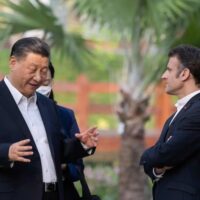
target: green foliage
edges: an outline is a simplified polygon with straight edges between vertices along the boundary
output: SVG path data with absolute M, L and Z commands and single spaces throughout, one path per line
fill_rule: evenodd
M 20 1 L 20 4 L 12 1 L 7 1 L 7 3 L 3 5 L 7 7 L 11 10 L 16 11 L 13 13 L 7 12 L 1 13 L 2 21 L 2 23 L 6 23 L 7 24 L 12 23 L 13 25 L 16 24 L 15 26 L 12 26 L 12 31 L 14 34 L 17 33 L 31 29 L 52 29 L 51 25 L 57 26 L 55 25 L 58 23 L 56 18 L 53 14 L 51 9 L 47 6 L 37 0 L 33 3 L 30 1 L 21 0 L 23 1 Z M 60 29 L 60 26 L 55 27 L 59 29 Z M 49 24 L 48 20 L 49 21 L 51 22 Z
M 55 24 L 59 23 L 58 22 L 51 9 L 37 0 L 36 0 L 34 4 L 30 1 L 23 0 L 18 3 L 12 1 L 8 1 L 4 4 L 1 6 L 5 6 L 8 10 L 9 11 L 3 11 L 0 13 L 1 21 L 2 26 L 4 31 L 7 28 L 11 29 L 10 34 L 22 33 L 28 30 L 41 29 L 48 30 L 50 29 L 54 31 L 57 30 L 58 34 L 60 31 L 62 34 L 61 27 Z M 8 27 L 6 26 L 9 25 Z
M 165 15 L 167 19 L 172 20 L 170 21 L 175 22 L 179 20 L 180 19 L 185 19 L 188 17 L 188 13 L 189 15 L 199 10 L 199 1 L 197 0 L 163 0 L 165 1 L 161 1 L 157 4 L 158 6 L 158 8 L 163 15 Z
M 83 71 L 90 79 L 92 81 L 108 81 L 106 82 L 115 81 L 110 79 L 115 72 L 117 73 L 121 68 L 123 61 L 123 57 L 120 55 L 119 55 L 112 53 L 106 53 L 99 51 L 94 51 L 94 53 L 95 57 L 91 60 L 91 64 L 90 62 L 87 66 L 86 65 Z M 93 72 L 97 71 L 96 72 L 96 73 Z
M 103 26 L 108 26 L 115 30 L 120 30 L 120 35 L 125 31 L 134 32 L 139 26 L 143 29 L 147 30 L 149 27 L 156 28 L 158 32 L 163 31 L 162 27 L 169 23 L 175 22 L 180 19 L 184 19 L 188 17 L 188 13 L 193 13 L 194 11 L 199 9 L 199 0 L 162 0 L 164 1 L 156 0 L 151 1 L 147 0 L 134 0 L 136 1 L 128 0 L 117 0 L 113 1 L 101 0 L 92 0 L 94 1 L 86 0 L 77 0 L 74 7 L 77 12 L 77 14 L 81 16 L 84 15 L 85 18 L 90 20 Z
M 118 200 L 118 175 L 117 170 L 118 172 L 118 166 L 117 166 L 112 163 L 108 164 L 102 163 L 94 163 L 94 165 L 89 165 L 91 164 L 86 163 L 86 167 L 85 172 L 87 180 L 92 192 L 92 194 L 96 194 L 100 196 L 102 200 Z
M 69 104 L 74 104 L 76 101 L 76 95 L 77 94 L 68 92 L 66 93 L 54 92 L 55 96 L 55 99 L 57 103 L 62 105 Z
M 188 42 L 198 40 L 199 25 L 193 30 L 197 32 L 190 31 L 191 26 L 187 26 L 190 18 L 194 13 L 199 12 L 200 6 L 200 0 L 151 0 L 153 1 L 145 0 L 117 0 L 113 1 L 101 0 L 76 0 L 75 9 L 79 15 L 88 20 L 99 24 L 103 27 L 107 27 L 112 31 L 118 33 L 125 42 L 130 44 L 131 48 L 127 48 L 127 54 L 124 58 L 128 64 L 127 71 L 128 71 L 127 76 L 128 84 L 134 83 L 142 91 L 151 83 L 157 81 L 165 67 L 166 57 L 167 53 L 170 48 L 182 35 L 181 33 L 188 27 L 187 31 L 189 38 Z M 194 17 L 193 29 L 195 26 L 195 20 L 198 25 L 199 23 L 199 17 Z M 146 52 L 141 51 L 141 45 L 146 45 Z M 195 34 L 194 38 L 191 34 Z M 137 73 L 137 77 L 133 75 Z M 132 80 L 136 80 L 136 83 Z
M 120 1 L 122 0 L 115 0 L 114 4 L 113 1 L 101 0 L 92 0 L 94 1 L 86 0 L 76 0 L 75 6 L 74 6 L 76 11 L 78 15 L 83 15 L 83 13 L 86 14 L 86 18 L 88 18 L 95 23 L 96 22 L 102 25 L 104 25 L 108 24 L 111 29 L 117 30 L 124 31 L 124 29 L 131 29 L 132 25 L 133 14 L 133 10 L 136 9 L 137 4 L 138 0 L 134 1 L 126 0 Z M 116 12 L 118 15 L 118 17 L 116 17 Z M 126 10 L 127 13 L 123 12 Z M 126 14 L 128 13 L 129 15 Z
M 47 6 L 38 0 L 33 1 L 21 0 L 20 2 L 16 2 L 9 0 L 5 2 L 0 2 L 0 5 L 5 8 L 0 13 L 0 20 L 1 24 L 0 29 L 0 38 L 2 43 L 12 35 L 19 33 L 23 33 L 27 31 L 34 30 L 43 30 L 43 39 L 47 41 L 49 45 L 54 47 L 61 60 L 66 55 L 72 59 L 71 60 L 77 64 L 77 67 L 84 65 L 85 61 L 90 57 L 92 53 L 90 52 L 88 47 L 85 45 L 85 41 L 79 34 L 66 32 L 63 26 L 59 24 L 59 20 L 54 14 L 50 6 Z
M 118 200 L 119 198 L 118 190 L 119 192 L 119 190 L 117 186 L 114 186 L 106 185 L 102 183 L 94 182 L 94 181 L 90 183 L 94 185 L 96 189 L 94 190 L 94 194 L 99 194 L 99 195 L 102 199 L 103 200 Z
M 105 93 L 107 94 L 91 94 L 90 97 L 90 101 L 97 104 L 105 104 L 109 102 L 109 103 L 113 105 L 117 103 L 116 100 L 117 94 L 109 94 Z
M 4 49 L 5 50 L 1 50 L 0 53 L 0 58 L 1 62 L 0 67 L 0 73 L 3 74 L 7 74 L 9 70 L 8 63 L 9 58 L 9 54 L 10 52 L 8 50 Z
M 74 63 L 73 63 L 69 57 L 66 57 L 63 62 L 60 60 L 56 53 L 52 53 L 52 60 L 56 69 L 56 79 L 63 80 L 74 80 L 77 78 L 78 74 L 82 73 L 86 75 L 92 83 L 92 81 L 98 82 L 96 81 L 108 82 L 113 81 L 115 80 L 111 80 L 112 75 L 116 72 L 117 73 L 121 69 L 122 61 L 122 56 L 117 55 L 109 53 L 105 53 L 96 51 L 94 51 L 94 58 L 91 58 L 89 62 L 83 67 L 78 66 Z
M 180 38 L 174 42 L 173 46 L 175 46 L 179 44 L 188 44 L 195 45 L 199 47 L 200 47 L 200 39 L 199 35 L 200 25 L 200 21 L 198 20 L 200 17 L 199 9 L 198 11 L 194 13 L 195 14 L 191 16 L 187 22 L 186 26 L 180 28 Z
M 110 130 L 108 129 L 116 130 L 118 122 L 118 120 L 114 114 L 113 112 L 113 115 L 99 114 L 91 114 L 89 117 L 89 126 L 94 126 L 94 125 L 98 126 L 99 130 L 100 129 Z

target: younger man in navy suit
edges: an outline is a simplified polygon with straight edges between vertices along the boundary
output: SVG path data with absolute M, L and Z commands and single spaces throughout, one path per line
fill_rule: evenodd
M 199 168 L 200 164 L 200 50 L 199 48 L 187 45 L 181 45 L 171 50 L 168 55 L 169 58 L 166 71 L 163 73 L 162 78 L 166 83 L 166 87 L 165 89 L 168 94 L 177 96 L 178 100 L 176 104 L 177 110 L 166 122 L 164 126 L 159 139 L 155 145 L 144 152 L 141 158 L 140 164 L 143 165 L 145 171 L 154 183 L 153 188 L 153 200 L 200 200 L 200 172 Z

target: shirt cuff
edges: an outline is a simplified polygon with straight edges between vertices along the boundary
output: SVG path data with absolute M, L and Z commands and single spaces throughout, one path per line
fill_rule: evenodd
M 14 162 L 13 160 L 10 164 L 10 168 L 13 168 L 14 166 Z
M 156 177 L 155 181 L 159 181 L 163 176 L 165 172 L 158 174 L 156 172 L 154 167 L 152 171 L 154 173 L 152 174 Z
M 89 155 L 91 155 L 93 151 L 93 150 L 86 145 L 81 142 L 81 144 L 84 149 L 85 150 L 86 150 Z

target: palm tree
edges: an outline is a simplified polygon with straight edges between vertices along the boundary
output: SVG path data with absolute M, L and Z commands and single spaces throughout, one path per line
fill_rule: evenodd
M 144 125 L 149 116 L 148 109 L 150 95 L 152 90 L 147 91 L 149 84 L 155 83 L 164 69 L 160 65 L 164 63 L 167 52 L 172 45 L 187 27 L 191 16 L 199 11 L 200 3 L 198 0 L 162 0 L 164 1 L 156 0 L 117 0 L 113 1 L 103 0 L 76 0 L 75 9 L 77 10 L 77 14 L 92 22 L 119 34 L 121 39 L 120 42 L 123 46 L 124 54 L 123 76 L 125 77 L 121 91 L 121 101 L 118 107 L 117 112 L 119 119 L 123 126 L 122 142 L 120 156 L 120 179 L 119 183 L 121 200 L 141 200 L 148 199 L 148 195 L 144 195 L 146 188 L 144 187 L 146 179 L 142 170 L 139 166 L 139 160 L 144 148 L 144 134 L 145 132 Z
M 64 56 L 70 57 L 75 63 L 79 65 L 83 65 L 83 58 L 85 59 L 89 56 L 90 52 L 86 44 L 84 39 L 79 34 L 75 33 L 68 32 L 66 26 L 65 19 L 62 18 L 66 16 L 65 12 L 67 11 L 66 2 L 60 1 L 50 1 L 50 5 L 47 5 L 38 0 L 29 1 L 25 0 L 13 1 L 12 0 L 4 1 L 1 0 L 0 3 L 1 8 L 0 15 L 0 38 L 1 44 L 8 40 L 9 37 L 16 34 L 21 34 L 31 30 L 42 30 L 42 39 L 46 40 L 54 49 L 60 56 L 62 59 Z M 58 13 L 56 9 L 60 9 L 62 3 L 62 12 Z
M 200 29 L 200 21 L 198 19 L 200 18 L 200 14 L 199 12 L 195 12 L 189 19 L 185 26 L 184 26 L 180 32 L 181 36 L 177 39 L 173 45 L 174 46 L 181 43 L 187 44 L 188 43 L 193 45 L 200 46 L 200 38 L 198 33 Z

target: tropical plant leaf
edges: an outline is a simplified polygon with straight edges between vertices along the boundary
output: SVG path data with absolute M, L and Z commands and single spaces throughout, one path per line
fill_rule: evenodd
M 8 37 L 14 34 L 23 33 L 27 31 L 34 30 L 43 30 L 43 37 L 51 46 L 56 48 L 61 57 L 65 56 L 69 57 L 79 66 L 83 65 L 84 63 L 83 59 L 83 55 L 88 55 L 89 49 L 87 45 L 85 40 L 80 35 L 66 32 L 63 27 L 59 24 L 59 20 L 54 14 L 50 6 L 45 5 L 38 0 L 33 1 L 21 0 L 19 3 L 9 0 L 5 2 L 0 2 L 1 5 L 5 7 L 0 13 L 0 29 L 1 33 L 0 36 L 1 40 L 5 41 Z
M 132 59 L 126 62 L 133 67 L 128 67 L 129 71 L 126 75 L 131 77 L 126 80 L 131 80 L 134 76 L 131 74 L 138 74 L 140 82 L 134 85 L 147 85 L 151 82 L 155 82 L 165 67 L 165 57 L 170 47 L 174 44 L 176 40 L 180 38 L 184 33 L 190 37 L 192 35 L 188 28 L 187 32 L 183 31 L 187 28 L 190 16 L 199 11 L 200 7 L 200 3 L 199 0 L 151 0 L 153 1 L 145 0 L 117 0 L 113 1 L 101 0 L 76 0 L 74 8 L 80 16 L 95 23 L 99 23 L 102 27 L 106 26 L 111 30 L 118 33 L 123 38 L 125 34 L 128 39 L 132 49 L 125 50 L 132 54 L 124 58 Z M 141 44 L 145 44 L 147 49 L 145 54 L 141 54 Z M 152 47 L 156 48 L 159 55 L 151 55 Z M 191 28 L 195 26 L 195 21 L 191 26 Z M 198 33 L 192 38 L 197 38 Z M 196 33 L 198 32 L 196 28 Z M 129 83 L 134 83 L 133 81 Z

